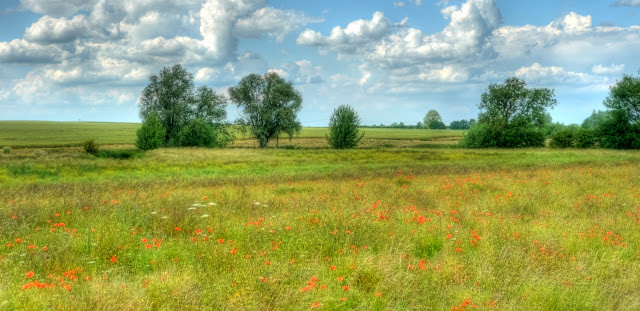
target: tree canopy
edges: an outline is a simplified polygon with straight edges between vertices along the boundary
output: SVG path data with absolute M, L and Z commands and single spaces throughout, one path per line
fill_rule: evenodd
M 484 124 L 488 124 L 492 127 L 498 129 L 508 129 L 511 125 L 520 124 L 533 125 L 539 127 L 543 126 L 548 121 L 547 108 L 553 108 L 557 103 L 553 90 L 544 88 L 536 89 L 528 89 L 524 80 L 513 77 L 508 79 L 502 84 L 490 84 L 487 90 L 482 94 L 481 101 L 478 107 L 481 111 L 478 122 Z
M 150 75 L 149 83 L 142 92 L 140 100 L 140 117 L 144 121 L 155 111 L 166 132 L 163 145 L 175 145 L 178 141 L 180 132 L 192 119 L 200 119 L 211 125 L 222 124 L 226 116 L 226 107 L 227 103 L 225 98 L 206 86 L 202 86 L 196 89 L 193 80 L 193 76 L 178 64 L 163 68 L 158 75 Z
M 640 76 L 633 76 L 624 74 L 623 79 L 610 87 L 610 94 L 604 101 L 604 105 L 610 109 L 624 111 L 627 115 L 630 123 L 640 123 Z
M 468 147 L 515 147 L 544 146 L 546 137 L 543 128 L 547 123 L 552 122 L 546 109 L 553 108 L 557 103 L 553 90 L 544 88 L 536 89 L 530 89 L 526 87 L 526 82 L 514 77 L 508 79 L 502 84 L 491 84 L 481 96 L 481 103 L 477 106 L 481 111 L 477 123 L 471 128 L 461 143 Z
M 425 116 L 423 122 L 423 126 L 428 129 L 446 129 L 446 125 L 444 124 L 440 115 L 436 110 L 429 110 Z
M 260 148 L 265 148 L 272 139 L 278 139 L 280 135 L 285 134 L 292 138 L 294 134 L 299 133 L 302 127 L 296 116 L 302 106 L 302 96 L 293 86 L 292 82 L 286 81 L 273 72 L 264 75 L 250 74 L 242 79 L 237 86 L 229 88 L 230 99 L 243 111 L 240 123 L 246 125 L 251 133 L 258 140 Z

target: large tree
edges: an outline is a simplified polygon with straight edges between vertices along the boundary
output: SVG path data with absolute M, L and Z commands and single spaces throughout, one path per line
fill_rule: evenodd
M 252 135 L 258 140 L 260 148 L 265 148 L 271 139 L 278 139 L 280 135 L 285 134 L 292 138 L 294 134 L 299 133 L 302 127 L 296 116 L 302 106 L 302 96 L 293 86 L 292 82 L 286 81 L 273 72 L 264 75 L 250 74 L 242 79 L 237 86 L 229 88 L 229 94 L 231 99 L 242 111 L 241 123 L 247 126 Z
M 515 147 L 544 146 L 545 140 L 544 125 L 550 122 L 550 117 L 547 112 L 547 108 L 553 108 L 557 103 L 553 90 L 542 88 L 526 88 L 526 82 L 514 77 L 508 79 L 502 84 L 491 84 L 481 96 L 481 103 L 477 106 L 481 110 L 477 123 L 473 126 L 463 140 L 462 144 L 471 147 Z
M 201 119 L 213 126 L 222 123 L 226 117 L 226 99 L 206 86 L 201 87 L 196 90 L 192 75 L 184 69 L 181 65 L 177 64 L 170 68 L 165 66 L 158 75 L 150 75 L 149 83 L 142 92 L 140 100 L 140 116 L 144 122 L 155 111 L 166 131 L 163 145 L 175 145 L 178 141 L 180 132 L 192 119 Z
M 444 124 L 440 115 L 436 110 L 429 110 L 425 116 L 423 121 L 423 126 L 428 129 L 446 129 L 446 125 Z
M 610 87 L 610 94 L 604 101 L 604 105 L 610 109 L 624 111 L 627 115 L 630 122 L 636 124 L 640 123 L 640 76 L 624 75 L 622 80 L 617 82 L 616 84 Z

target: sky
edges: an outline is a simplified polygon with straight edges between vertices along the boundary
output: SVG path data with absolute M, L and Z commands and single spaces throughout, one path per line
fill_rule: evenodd
M 476 118 L 481 95 L 491 83 L 501 83 L 509 77 L 522 78 L 529 87 L 554 89 L 558 104 L 550 113 L 554 121 L 579 124 L 595 109 L 602 109 L 610 87 L 625 74 L 636 75 L 640 67 L 640 0 L 425 0 L 369 1 L 229 0 L 0 0 L 0 120 L 102 121 L 115 122 L 139 122 L 138 99 L 150 76 L 169 66 L 180 63 L 193 75 L 196 85 L 206 85 L 224 94 L 247 74 L 274 71 L 293 83 L 303 96 L 303 107 L 298 116 L 303 126 L 327 126 L 332 110 L 341 104 L 351 105 L 359 114 L 363 124 L 418 123 L 431 108 L 437 110 L 447 124 L 455 120 Z M 239 110 L 230 102 L 227 115 L 231 121 L 238 117 Z

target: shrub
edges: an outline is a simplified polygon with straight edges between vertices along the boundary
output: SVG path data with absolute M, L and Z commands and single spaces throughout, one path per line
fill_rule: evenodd
M 575 131 L 568 127 L 559 130 L 552 134 L 551 137 L 550 147 L 555 148 L 565 148 L 574 147 L 575 143 Z
M 347 149 L 356 147 L 360 140 L 364 137 L 364 133 L 360 134 L 358 128 L 360 121 L 358 114 L 348 105 L 342 105 L 335 109 L 330 119 L 329 128 L 329 133 L 326 137 L 330 146 L 336 149 Z
M 82 145 L 85 152 L 89 153 L 90 154 L 95 155 L 98 153 L 99 149 L 98 145 L 96 144 L 95 139 L 91 138 L 84 141 Z
M 461 142 L 462 146 L 468 148 L 479 148 L 492 147 L 509 148 L 532 147 L 543 147 L 545 144 L 545 134 L 542 129 L 534 127 L 520 127 L 509 128 L 505 130 L 501 130 L 494 128 L 487 124 L 478 123 L 471 127 Z
M 140 129 L 138 129 L 137 134 L 136 142 L 135 143 L 138 148 L 144 150 L 149 150 L 158 148 L 162 146 L 165 140 L 166 136 L 166 131 L 161 122 L 157 114 L 154 110 L 147 118 L 143 123 Z
M 597 141 L 597 138 L 594 130 L 582 128 L 575 133 L 575 147 L 580 148 L 591 148 L 595 146 Z
M 10 154 L 11 152 L 11 147 L 8 146 L 4 146 L 3 149 L 3 153 L 6 154 Z
M 217 147 L 215 132 L 213 126 L 212 126 L 201 119 L 193 119 L 179 132 L 178 139 L 178 145 L 185 147 Z
M 611 111 L 611 117 L 601 122 L 596 130 L 596 135 L 601 147 L 615 149 L 636 149 L 640 148 L 640 127 L 636 124 L 631 124 L 629 121 L 629 117 L 625 111 L 619 110 Z

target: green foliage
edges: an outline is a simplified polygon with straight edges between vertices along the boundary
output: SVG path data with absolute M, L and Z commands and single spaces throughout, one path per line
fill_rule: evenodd
M 164 142 L 166 135 L 166 130 L 162 124 L 160 120 L 156 111 L 152 111 L 151 113 L 143 123 L 141 127 L 137 131 L 137 135 L 135 143 L 138 148 L 144 150 L 149 150 L 158 148 L 162 146 Z
M 264 75 L 250 74 L 242 79 L 237 86 L 229 88 L 230 99 L 242 110 L 242 116 L 237 123 L 248 127 L 251 134 L 258 140 L 260 148 L 266 148 L 270 140 L 277 139 L 283 134 L 288 135 L 290 139 L 301 130 L 301 125 L 296 116 L 302 106 L 302 96 L 293 86 L 292 82 L 286 81 L 273 72 Z
M 440 115 L 436 110 L 431 110 L 429 111 L 428 111 L 424 118 L 423 122 L 423 126 L 428 129 L 446 129 L 446 125 L 444 124 Z
M 594 110 L 590 116 L 584 120 L 581 126 L 582 128 L 594 130 L 599 127 L 601 123 L 605 121 L 607 119 L 612 117 L 611 112 L 609 111 L 599 111 L 601 110 L 596 111 Z
M 543 130 L 533 126 L 513 127 L 503 130 L 494 128 L 487 124 L 478 123 L 470 128 L 469 130 L 461 141 L 461 146 L 468 148 L 490 148 L 494 147 L 507 148 L 536 147 L 541 147 L 545 146 L 545 134 Z
M 502 84 L 491 84 L 482 95 L 481 103 L 477 106 L 482 111 L 479 115 L 478 123 L 471 127 L 465 138 L 461 142 L 463 146 L 476 148 L 487 147 L 505 147 L 509 148 L 520 147 L 540 147 L 545 145 L 545 137 L 544 126 L 550 122 L 550 117 L 546 110 L 555 106 L 557 102 L 553 90 L 545 89 L 528 89 L 525 82 L 517 78 L 509 78 Z
M 449 128 L 453 130 L 467 130 L 477 121 L 474 119 L 467 120 L 463 119 L 462 120 L 456 121 L 451 122 Z
M 640 148 L 640 125 L 630 123 L 630 117 L 624 110 L 613 110 L 610 117 L 601 122 L 596 130 L 596 135 L 601 147 L 613 149 L 636 149 Z
M 574 147 L 575 144 L 576 132 L 573 128 L 568 127 L 564 127 L 564 128 L 557 131 L 551 135 L 550 147 L 555 148 L 565 148 Z
M 99 148 L 96 142 L 95 143 L 95 139 L 91 138 L 84 141 L 82 145 L 85 152 L 89 153 L 90 154 L 95 155 L 98 153 L 99 149 Z
M 603 102 L 606 107 L 615 110 L 624 111 L 630 123 L 634 123 L 635 124 L 640 123 L 640 76 L 624 75 L 622 80 L 617 82 L 616 84 L 610 87 L 610 94 Z
M 341 105 L 335 109 L 330 118 L 329 127 L 329 133 L 326 137 L 330 146 L 336 149 L 347 149 L 356 147 L 360 141 L 364 137 L 364 133 L 360 134 L 358 128 L 360 123 L 360 119 L 357 113 L 349 105 Z
M 188 147 L 209 147 L 209 148 L 217 146 L 216 139 L 213 127 L 201 119 L 193 119 L 183 128 L 179 134 L 178 143 L 179 146 Z
M 591 129 L 580 128 L 575 134 L 575 147 L 580 148 L 591 148 L 595 146 L 597 142 L 597 137 L 595 131 Z
M 3 149 L 3 154 L 10 154 L 11 152 L 11 147 L 7 146 L 4 146 Z
M 226 116 L 226 99 L 204 85 L 196 90 L 193 81 L 193 76 L 178 64 L 170 68 L 164 67 L 158 75 L 151 75 L 149 84 L 143 89 L 140 101 L 140 116 L 145 121 L 153 112 L 157 113 L 160 120 L 166 131 L 163 145 L 176 145 L 181 129 L 194 119 L 201 119 L 212 125 L 222 123 Z

